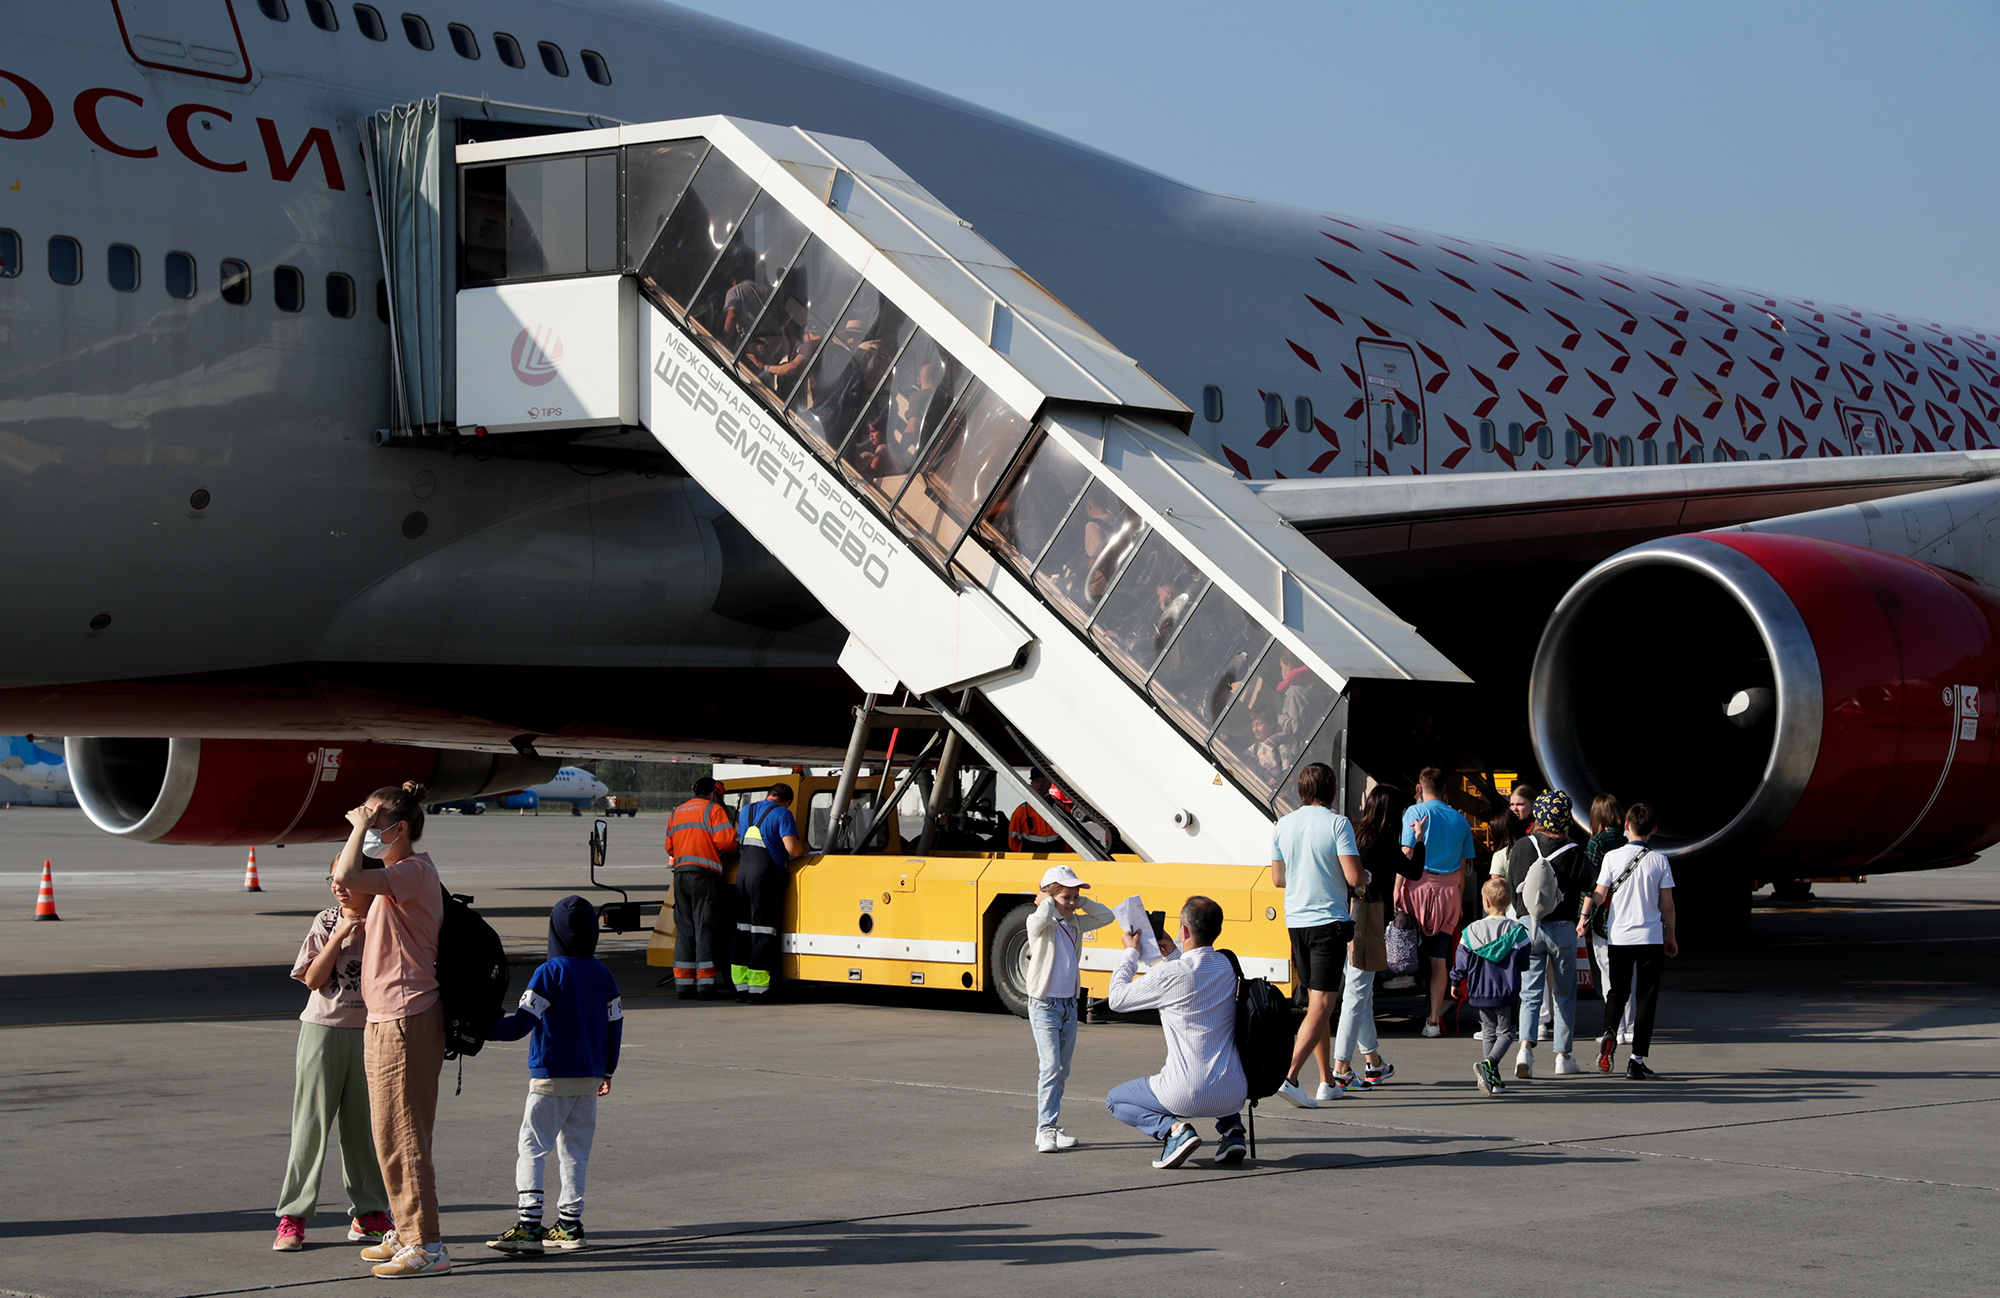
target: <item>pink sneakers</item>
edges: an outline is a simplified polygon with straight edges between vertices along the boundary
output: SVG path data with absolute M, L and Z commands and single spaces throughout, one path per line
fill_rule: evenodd
M 303 1249 L 304 1237 L 303 1230 L 304 1222 L 301 1218 L 284 1214 L 279 1220 L 272 1246 L 273 1251 L 299 1251 Z
M 394 1229 L 393 1223 L 388 1214 L 381 1212 L 373 1212 L 352 1220 L 346 1239 L 352 1242 L 379 1242 L 389 1232 Z

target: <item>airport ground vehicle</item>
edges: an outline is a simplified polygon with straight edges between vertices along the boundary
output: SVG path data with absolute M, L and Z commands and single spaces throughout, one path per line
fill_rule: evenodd
M 1095 862 L 1071 853 L 935 852 L 920 856 L 887 850 L 858 854 L 810 854 L 792 862 L 793 887 L 787 900 L 783 976 L 789 979 L 993 991 L 1011 1011 L 1024 1016 L 1025 923 L 1043 872 L 1052 861 L 1071 861 L 1106 905 L 1139 894 L 1150 909 L 1175 913 L 1187 896 L 1199 892 L 1220 902 L 1226 915 L 1221 945 L 1236 951 L 1250 974 L 1289 984 L 1289 940 L 1283 920 L 1283 893 L 1271 884 L 1268 866 L 1155 863 L 1124 855 Z M 1104 996 L 1122 945 L 1114 929 L 1085 933 L 1082 985 L 1094 996 Z M 726 801 L 760 796 L 775 782 L 793 785 L 796 806 L 816 810 L 838 782 L 832 777 L 789 775 L 751 785 L 731 782 Z M 672 967 L 675 916 L 670 897 L 661 909 L 648 949 L 648 964 Z
M 639 800 L 635 797 L 624 797 L 612 796 L 605 799 L 606 815 L 620 815 L 628 817 L 636 817 L 639 811 Z

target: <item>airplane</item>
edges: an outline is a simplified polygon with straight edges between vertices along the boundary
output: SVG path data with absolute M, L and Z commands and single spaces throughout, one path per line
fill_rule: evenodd
M 506 810 L 536 810 L 542 802 L 568 803 L 573 814 L 580 814 L 582 808 L 609 794 L 609 787 L 588 771 L 576 766 L 562 766 L 550 780 L 518 790 L 503 791 L 476 799 L 466 799 L 431 805 L 430 810 L 456 811 L 467 814 L 480 814 L 490 806 Z
M 320 0 L 108 0 L 95 6 L 12 7 L 0 24 L 0 497 L 23 523 L 73 538 L 59 560 L 0 577 L 11 609 L 38 632 L 0 650 L 0 726 L 66 735 L 79 799 L 101 829 L 145 841 L 256 842 L 339 833 L 344 792 L 414 775 L 454 798 L 544 780 L 564 757 L 838 761 L 860 690 L 838 666 L 843 628 L 728 512 L 654 448 L 576 438 L 475 439 L 449 420 L 403 428 L 391 399 L 392 315 L 359 120 L 395 106 L 450 96 L 458 142 L 716 113 L 869 141 L 1149 373 L 1192 412 L 1186 433 L 1477 683 L 1355 682 L 1355 762 L 1372 771 L 1538 769 L 1581 794 L 1609 783 L 1657 804 L 1677 846 L 1805 877 L 1850 858 L 1879 872 L 1959 861 L 2000 836 L 1981 782 L 1994 767 L 1995 672 L 1984 630 L 2000 577 L 1987 519 L 1999 519 L 2000 332 L 1726 286 L 1202 191 L 1045 131 L 801 46 L 662 3 L 423 2 L 411 12 Z M 1869 578 L 1889 621 L 1833 654 L 1847 608 L 1818 596 L 1851 548 L 1880 557 Z M 1600 716 L 1611 699 L 1648 738 L 1641 753 Z M 527 670 L 559 688 L 513 689 Z
M 70 779 L 63 750 L 45 747 L 32 736 L 0 736 L 0 748 L 4 748 L 5 757 L 0 757 L 0 777 L 32 790 L 60 794 L 72 793 Z

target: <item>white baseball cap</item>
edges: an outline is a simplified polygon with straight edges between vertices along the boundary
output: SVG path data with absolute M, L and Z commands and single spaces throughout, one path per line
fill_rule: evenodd
M 1041 887 L 1045 888 L 1053 884 L 1082 889 L 1087 889 L 1091 886 L 1080 879 L 1068 864 L 1057 864 L 1049 868 L 1041 878 Z

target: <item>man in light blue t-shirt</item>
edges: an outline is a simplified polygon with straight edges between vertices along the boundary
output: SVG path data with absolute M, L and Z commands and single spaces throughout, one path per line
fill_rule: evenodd
M 1307 1014 L 1297 1033 L 1289 1074 L 1277 1093 L 1297 1107 L 1311 1108 L 1342 1093 L 1331 1067 L 1331 1031 L 1335 998 L 1341 993 L 1348 946 L 1354 930 L 1348 903 L 1348 887 L 1363 888 L 1367 881 L 1350 821 L 1329 808 L 1336 795 L 1335 773 L 1324 763 L 1311 763 L 1298 774 L 1297 786 L 1301 807 L 1280 819 L 1273 829 L 1271 871 L 1273 884 L 1285 889 L 1285 916 L 1292 943 L 1292 975 L 1295 987 L 1302 982 L 1308 991 Z M 1307 1056 L 1316 1056 L 1322 1079 L 1317 1096 L 1306 1096 L 1297 1080 Z
M 1447 777 L 1441 769 L 1429 766 L 1418 775 L 1417 800 L 1404 815 L 1400 841 L 1407 858 L 1422 861 L 1425 877 L 1454 874 L 1464 868 L 1469 878 L 1477 848 L 1467 819 L 1443 800 Z M 1441 1035 L 1441 1015 L 1449 981 L 1447 968 L 1455 950 L 1463 903 L 1461 894 L 1446 895 L 1447 883 L 1432 879 L 1433 887 L 1414 883 L 1409 890 L 1411 905 L 1424 932 L 1418 951 L 1429 962 L 1431 1014 L 1422 1031 L 1427 1038 Z

